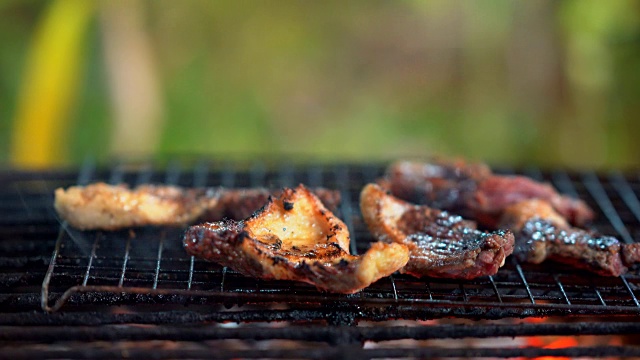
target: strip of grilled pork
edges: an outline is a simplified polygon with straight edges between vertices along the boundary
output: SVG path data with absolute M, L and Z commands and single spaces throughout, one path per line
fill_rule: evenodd
M 262 188 L 241 189 L 213 188 L 186 188 L 174 186 L 154 185 L 143 185 L 132 189 L 124 185 L 110 185 L 103 183 L 96 183 L 85 186 L 73 186 L 66 189 L 59 188 L 55 192 L 55 208 L 60 216 L 74 227 L 83 230 L 114 230 L 131 227 L 152 226 L 184 226 L 202 221 L 217 221 L 226 218 L 240 220 L 248 217 L 255 211 L 263 206 L 271 195 L 278 195 L 281 191 Z M 336 209 L 340 202 L 340 192 L 317 187 L 314 192 L 329 209 Z

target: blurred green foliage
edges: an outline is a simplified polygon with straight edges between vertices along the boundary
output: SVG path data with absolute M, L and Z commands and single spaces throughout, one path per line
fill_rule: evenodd
M 640 125 L 636 119 L 640 105 L 640 2 L 631 0 L 548 0 L 410 1 L 314 2 L 180 1 L 138 1 L 139 26 L 152 56 L 152 74 L 157 78 L 159 109 L 153 125 L 161 129 L 160 136 L 147 151 L 161 157 L 177 153 L 222 155 L 226 154 L 307 155 L 328 160 L 374 160 L 434 154 L 459 155 L 499 164 L 586 167 L 640 167 Z M 118 112 L 108 66 L 119 66 L 106 60 L 111 50 L 126 67 L 132 58 L 127 47 L 106 47 L 110 27 L 101 7 L 86 36 L 80 88 L 69 113 L 71 125 L 64 162 L 78 162 L 89 154 L 104 159 L 119 153 L 113 139 Z M 0 161 L 11 161 L 10 143 L 17 98 L 32 36 L 50 1 L 0 1 Z M 133 94 L 128 101 L 136 101 L 145 94 Z M 143 140 L 147 133 L 135 134 Z

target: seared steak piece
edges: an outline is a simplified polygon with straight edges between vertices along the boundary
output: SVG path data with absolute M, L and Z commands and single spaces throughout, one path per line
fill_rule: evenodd
M 558 194 L 551 185 L 538 182 L 524 176 L 509 176 L 495 175 L 485 164 L 470 164 L 459 160 L 447 162 L 442 160 L 438 160 L 432 163 L 421 163 L 402 161 L 390 165 L 382 184 L 388 186 L 393 194 L 404 200 L 454 212 L 476 220 L 485 227 L 496 228 L 505 209 L 512 204 L 528 199 L 543 199 L 551 203 L 556 210 L 572 224 L 583 225 L 594 218 L 594 213 L 584 202 Z
M 640 261 L 640 243 L 630 244 L 621 244 L 616 238 L 572 227 L 559 215 L 549 203 L 541 200 L 527 200 L 507 207 L 501 225 L 513 229 L 516 237 L 516 249 L 514 253 L 520 261 L 538 264 L 546 260 L 550 260 L 571 265 L 576 268 L 587 270 L 605 276 L 619 276 L 627 272 L 629 266 Z
M 266 206 L 244 221 L 230 220 L 193 226 L 188 229 L 184 237 L 184 247 L 189 254 L 227 266 L 245 275 L 265 279 L 293 280 L 309 283 L 322 290 L 340 293 L 354 293 L 368 286 L 379 279 L 389 275 L 403 267 L 409 259 L 409 251 L 405 246 L 398 244 L 375 243 L 363 256 L 351 256 L 348 251 L 350 239 L 346 225 L 323 206 L 319 199 L 301 185 L 295 189 L 285 189 L 277 199 L 270 198 Z
M 426 276 L 448 278 L 473 279 L 477 277 L 495 274 L 504 263 L 505 259 L 513 250 L 514 238 L 510 231 L 483 232 L 477 230 L 474 222 L 463 219 L 459 216 L 425 206 L 413 205 L 388 194 L 379 185 L 369 184 L 361 192 L 361 210 L 365 221 L 370 231 L 379 241 L 394 242 L 406 245 L 410 251 L 409 263 L 400 271 L 419 277 Z
M 184 226 L 200 221 L 217 221 L 226 218 L 240 220 L 248 217 L 265 204 L 270 196 L 280 194 L 281 190 L 271 190 L 263 188 L 243 189 L 208 188 L 186 188 L 162 185 L 142 185 L 132 189 L 124 185 L 110 185 L 103 183 L 95 183 L 85 186 L 73 186 L 67 189 L 56 189 L 54 206 L 61 218 L 69 222 L 72 226 L 82 230 L 96 229 L 107 230 L 115 230 L 129 227 L 152 226 Z M 340 192 L 321 188 L 313 190 L 329 209 L 335 210 L 340 202 Z

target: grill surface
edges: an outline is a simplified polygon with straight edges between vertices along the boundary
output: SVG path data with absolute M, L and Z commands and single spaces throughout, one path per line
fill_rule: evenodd
M 314 341 L 337 344 L 328 354 L 326 346 L 278 350 L 275 354 L 245 349 L 242 357 L 323 357 L 342 354 L 364 357 L 434 356 L 453 357 L 457 356 L 574 355 L 640 356 L 640 348 L 610 346 L 590 349 L 432 349 L 362 349 L 362 342 L 391 340 L 565 334 L 640 334 L 640 326 L 628 320 L 638 320 L 640 275 L 635 270 L 620 278 L 599 277 L 557 265 L 533 266 L 519 263 L 511 257 L 496 276 L 468 281 L 416 278 L 395 274 L 352 296 L 321 293 L 311 286 L 292 282 L 254 280 L 220 266 L 187 256 L 181 245 L 182 229 L 160 229 L 148 228 L 114 232 L 79 232 L 58 221 L 52 208 L 54 188 L 98 181 L 136 185 L 151 182 L 185 186 L 270 187 L 305 185 L 339 189 L 343 195 L 339 214 L 352 232 L 352 253 L 364 253 L 372 240 L 359 214 L 358 198 L 361 187 L 383 174 L 383 165 L 327 165 L 297 166 L 292 164 L 189 162 L 174 162 L 161 166 L 117 164 L 105 172 L 88 163 L 77 172 L 21 173 L 0 173 L 0 273 L 0 303 L 5 310 L 0 314 L 0 342 L 25 342 L 23 347 L 10 352 L 12 358 L 36 356 L 41 349 L 29 342 L 133 340 L 203 341 L 220 339 Z M 627 242 L 640 241 L 640 180 L 637 174 L 544 172 L 529 168 L 522 173 L 537 179 L 549 181 L 562 192 L 582 198 L 600 213 L 594 228 Z M 452 317 L 476 319 L 524 318 L 542 316 L 569 316 L 582 322 L 574 324 L 519 324 L 432 325 L 428 327 L 360 327 L 356 323 L 400 319 L 423 320 Z M 121 356 L 121 348 L 102 348 L 94 342 L 63 351 L 64 357 L 83 357 L 83 353 L 106 358 Z M 174 326 L 210 323 L 235 322 L 255 325 L 230 329 L 223 327 L 188 329 Z M 271 320 L 311 326 L 304 329 L 296 327 L 257 329 Z M 212 356 L 197 346 L 183 349 L 193 357 Z M 44 326 L 75 326 L 67 332 L 53 332 Z M 157 325 L 149 330 L 121 325 L 132 323 Z M 178 354 L 168 349 L 155 354 L 160 358 L 171 358 Z M 46 356 L 61 356 L 60 351 L 48 347 Z M 233 352 L 219 352 L 218 357 L 236 357 Z M 125 348 L 132 355 L 145 349 Z M 52 314 L 32 311 L 38 306 Z

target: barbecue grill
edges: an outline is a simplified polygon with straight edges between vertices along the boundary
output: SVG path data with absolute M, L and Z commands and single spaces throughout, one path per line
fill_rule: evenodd
M 565 356 L 576 357 L 640 356 L 640 347 L 633 345 L 640 335 L 640 275 L 634 270 L 619 278 L 598 277 L 559 265 L 524 265 L 511 258 L 495 276 L 466 281 L 442 279 L 420 279 L 398 274 L 381 280 L 356 295 L 321 293 L 311 285 L 282 281 L 263 281 L 245 277 L 229 269 L 188 256 L 182 248 L 182 229 L 144 228 L 112 232 L 75 230 L 57 218 L 52 207 L 54 188 L 99 181 L 136 185 L 151 182 L 185 186 L 270 187 L 305 185 L 340 189 L 343 201 L 337 214 L 351 230 L 351 253 L 363 253 L 372 240 L 359 214 L 358 197 L 362 186 L 382 175 L 384 164 L 344 164 L 193 161 L 189 159 L 160 164 L 140 163 L 117 163 L 107 168 L 88 161 L 79 170 L 36 172 L 6 171 L 0 174 L 0 358 L 113 358 L 128 357 L 181 358 L 311 358 L 341 357 L 356 358 Z M 600 214 L 594 228 L 627 242 L 640 241 L 640 174 L 548 171 L 530 168 L 518 171 L 539 180 L 549 181 L 562 192 L 586 200 Z M 498 346 L 471 346 L 467 340 L 561 336 L 618 337 L 629 340 L 614 344 L 553 348 L 503 342 Z M 526 318 L 545 318 L 543 322 L 528 322 Z

